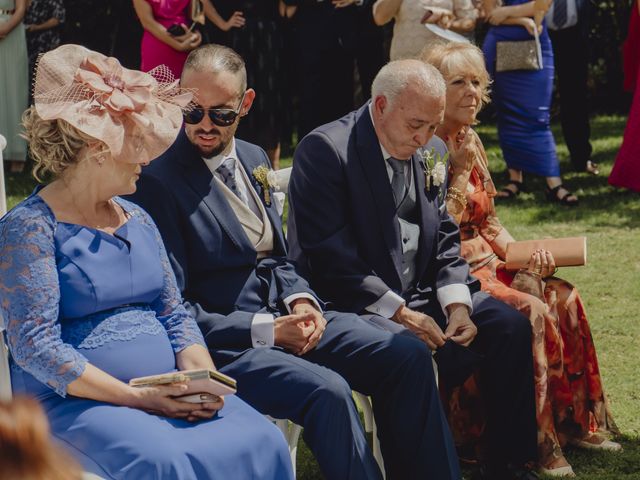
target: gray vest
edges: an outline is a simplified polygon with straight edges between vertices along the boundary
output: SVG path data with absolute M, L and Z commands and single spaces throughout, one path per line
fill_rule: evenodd
M 414 283 L 416 275 L 416 260 L 420 236 L 419 213 L 416 198 L 416 182 L 414 178 L 409 189 L 397 211 L 400 231 L 402 250 L 402 254 L 401 277 L 403 292 L 407 291 Z

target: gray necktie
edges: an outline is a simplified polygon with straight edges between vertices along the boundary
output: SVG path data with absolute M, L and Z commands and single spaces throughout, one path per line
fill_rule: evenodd
M 238 187 L 235 176 L 235 162 L 236 160 L 232 157 L 230 157 L 225 159 L 222 163 L 216 170 L 224 184 L 241 200 L 246 204 L 248 203 L 248 200 L 241 192 Z
M 567 22 L 568 16 L 568 9 L 567 0 L 553 0 L 553 22 L 556 28 L 559 29 L 563 28 Z
M 391 157 L 387 159 L 387 161 L 391 167 L 393 173 L 391 181 L 391 184 L 394 196 L 396 206 L 399 206 L 402 202 L 404 198 L 406 189 L 405 186 L 406 182 L 405 175 L 405 169 L 406 161 L 400 160 Z

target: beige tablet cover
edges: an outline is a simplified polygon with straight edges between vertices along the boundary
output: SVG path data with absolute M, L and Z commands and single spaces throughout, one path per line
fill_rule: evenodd
M 219 396 L 230 395 L 236 393 L 236 381 L 232 378 L 217 371 L 203 369 L 198 370 L 186 370 L 151 376 L 134 378 L 129 381 L 129 385 L 136 387 L 143 387 L 157 385 L 177 383 L 187 381 L 188 389 L 183 393 L 186 395 L 197 393 L 209 393 Z
M 568 238 L 547 239 L 520 241 L 509 243 L 506 250 L 506 268 L 509 270 L 515 270 L 528 267 L 530 258 L 533 252 L 538 249 L 544 249 L 551 252 L 558 267 L 569 266 L 581 266 L 586 264 L 587 258 L 587 252 L 586 237 L 566 237 Z

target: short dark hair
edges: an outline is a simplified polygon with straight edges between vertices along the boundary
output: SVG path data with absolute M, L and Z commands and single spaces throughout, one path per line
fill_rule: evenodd
M 243 93 L 247 87 L 247 77 L 245 63 L 241 56 L 231 48 L 222 45 L 214 44 L 208 44 L 199 47 L 190 52 L 185 62 L 183 69 L 183 73 L 189 70 L 214 73 L 223 72 L 228 72 L 239 76 Z

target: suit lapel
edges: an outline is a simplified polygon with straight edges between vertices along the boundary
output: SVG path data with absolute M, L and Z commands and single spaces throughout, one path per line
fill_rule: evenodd
M 371 189 L 377 211 L 381 229 L 383 236 L 397 273 L 399 283 L 401 277 L 402 251 L 400 230 L 393 193 L 380 147 L 368 109 L 368 104 L 364 105 L 356 115 L 356 141 L 358 156 L 363 171 Z
M 182 144 L 179 150 L 182 154 L 178 156 L 185 169 L 184 174 L 187 182 L 207 207 L 234 244 L 241 250 L 253 249 L 253 248 L 234 212 L 226 199 L 216 184 L 211 172 L 197 151 L 191 144 L 182 130 L 179 140 Z
M 424 171 L 420 163 L 418 154 L 414 154 L 411 159 L 416 188 L 416 197 L 420 212 L 420 237 L 416 273 L 416 278 L 420 279 L 424 271 L 431 256 L 432 249 L 434 244 L 434 237 L 437 233 L 439 229 L 439 219 L 437 205 L 433 203 L 437 194 L 433 192 L 433 188 L 429 191 L 426 190 L 425 177 Z

